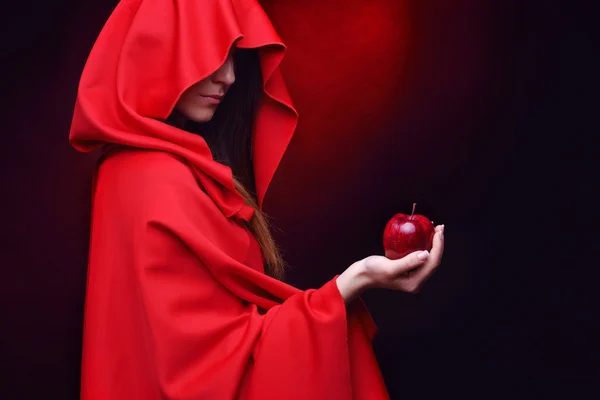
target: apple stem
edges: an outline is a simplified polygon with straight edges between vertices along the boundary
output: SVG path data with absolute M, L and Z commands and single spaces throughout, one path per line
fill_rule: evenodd
M 413 203 L 412 213 L 411 214 L 410 218 L 412 221 L 415 212 L 416 204 L 417 203 Z

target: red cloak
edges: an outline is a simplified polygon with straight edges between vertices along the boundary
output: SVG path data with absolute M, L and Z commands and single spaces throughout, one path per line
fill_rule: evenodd
M 254 134 L 254 165 L 258 202 L 262 205 L 264 195 L 295 129 L 297 118 L 279 69 L 285 48 L 259 4 L 254 0 L 122 0 L 109 18 L 91 52 L 81 78 L 70 135 L 71 142 L 81 152 L 110 147 L 100 161 L 94 178 L 90 251 L 85 313 L 82 371 L 82 400 L 183 399 L 384 399 L 389 398 L 370 344 L 377 330 L 361 299 L 346 307 L 333 279 L 320 288 L 303 291 L 264 275 L 259 244 L 239 220 L 249 220 L 254 212 L 234 189 L 231 170 L 214 161 L 204 139 L 160 122 L 166 119 L 183 90 L 214 72 L 225 60 L 231 46 L 259 48 L 264 90 Z

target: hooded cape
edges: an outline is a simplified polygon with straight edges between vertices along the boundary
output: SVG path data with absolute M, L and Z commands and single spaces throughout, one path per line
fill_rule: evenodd
M 204 139 L 164 123 L 184 89 L 212 74 L 226 59 L 231 46 L 259 49 L 264 91 L 253 133 L 253 155 L 257 198 L 261 207 L 269 184 L 295 129 L 297 117 L 279 70 L 285 48 L 260 5 L 254 0 L 122 0 L 112 13 L 92 49 L 81 78 L 70 134 L 71 144 L 80 151 L 106 150 L 94 175 L 90 250 L 85 311 L 81 399 L 146 399 L 383 399 L 388 397 L 371 345 L 376 328 L 361 299 L 346 307 L 333 279 L 318 289 L 302 291 L 265 275 L 260 247 L 245 225 L 254 212 L 234 189 L 231 169 L 214 161 Z

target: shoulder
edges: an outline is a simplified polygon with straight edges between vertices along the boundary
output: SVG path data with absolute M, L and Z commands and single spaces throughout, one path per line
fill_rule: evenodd
M 158 239 L 156 246 L 165 246 L 168 241 L 175 238 L 193 248 L 204 247 L 207 243 L 241 262 L 245 259 L 249 243 L 249 234 L 236 223 L 229 220 L 220 210 L 210 197 L 201 189 L 191 166 L 183 159 L 171 153 L 149 150 L 126 149 L 112 151 L 101 163 L 98 169 L 93 210 L 96 219 L 103 228 L 110 227 L 112 233 L 116 235 L 135 236 L 140 240 Z
M 96 201 L 106 200 L 104 205 L 129 213 L 138 214 L 143 211 L 167 212 L 175 207 L 186 206 L 206 208 L 210 206 L 210 198 L 202 191 L 197 182 L 194 172 L 188 163 L 182 157 L 166 152 L 152 150 L 124 148 L 113 150 L 103 158 L 98 168 L 96 186 Z
M 121 185 L 148 186 L 152 187 L 165 182 L 187 180 L 195 181 L 193 172 L 191 168 L 184 160 L 184 159 L 173 154 L 161 151 L 129 148 L 119 148 L 111 151 L 103 157 L 98 169 L 99 176 L 107 176 L 111 178 Z

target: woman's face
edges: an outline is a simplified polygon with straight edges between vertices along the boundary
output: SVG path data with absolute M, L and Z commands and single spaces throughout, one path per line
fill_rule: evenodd
M 186 90 L 182 95 L 174 108 L 187 119 L 197 123 L 201 123 L 210 121 L 230 86 L 234 83 L 235 78 L 233 55 L 231 52 L 224 64 L 216 71 L 211 75 L 195 84 Z

